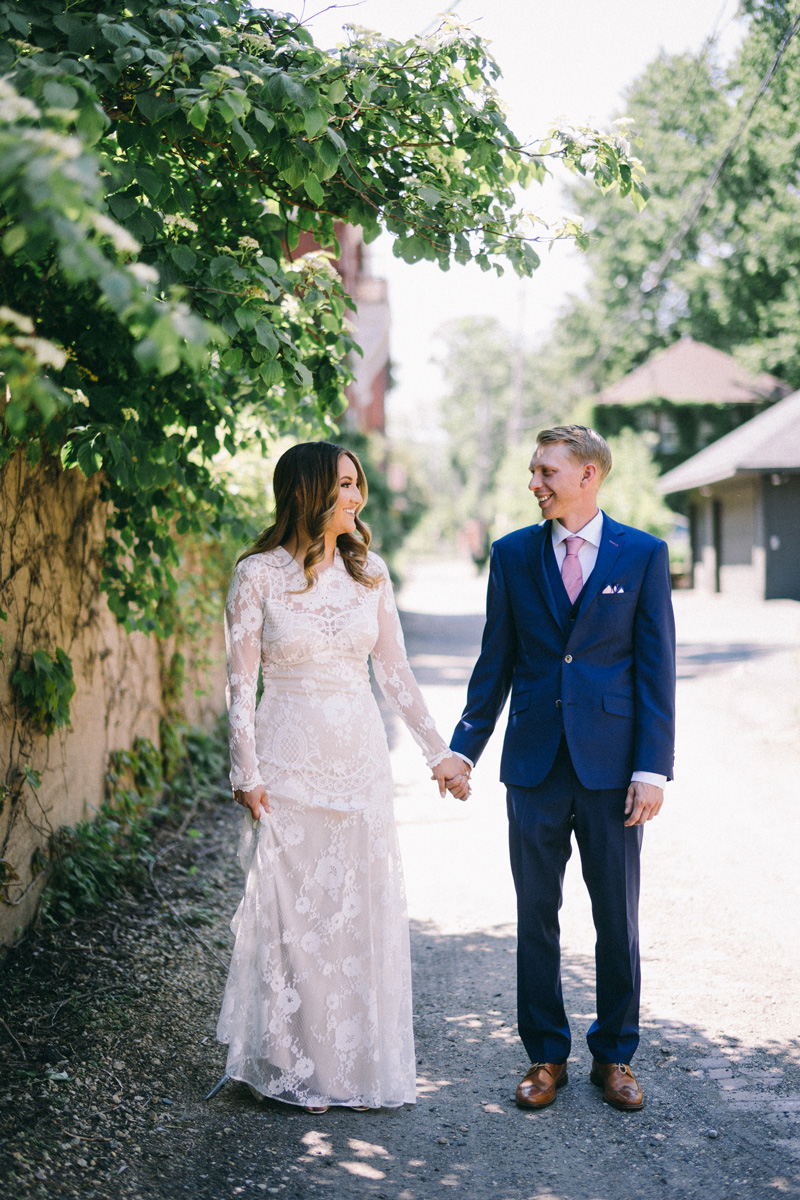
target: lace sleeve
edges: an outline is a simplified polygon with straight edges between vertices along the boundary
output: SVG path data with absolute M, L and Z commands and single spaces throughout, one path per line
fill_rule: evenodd
M 450 754 L 450 749 L 438 733 L 407 660 L 402 630 L 387 567 L 376 555 L 370 555 L 370 566 L 377 569 L 382 579 L 378 587 L 378 636 L 371 653 L 371 660 L 376 679 L 389 705 L 401 718 L 424 753 L 429 766 L 433 767 Z
M 255 709 L 263 622 L 264 576 L 251 556 L 236 567 L 226 602 L 225 613 L 225 633 L 228 682 L 226 692 L 228 711 L 229 748 L 231 765 L 230 779 L 233 789 L 249 790 L 263 783 L 255 747 Z

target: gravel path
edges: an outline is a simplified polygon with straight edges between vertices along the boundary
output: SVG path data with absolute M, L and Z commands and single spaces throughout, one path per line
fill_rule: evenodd
M 241 875 L 232 857 L 239 822 L 235 811 L 211 804 L 197 815 L 192 835 L 168 846 L 154 873 L 160 894 L 124 896 L 89 922 L 30 940 L 10 958 L 2 975 L 0 1121 L 6 1136 L 0 1159 L 13 1200 L 276 1196 L 433 1200 L 459 1191 L 470 1200 L 616 1200 L 625 1197 L 745 1200 L 800 1195 L 800 967 L 798 927 L 800 812 L 794 795 L 800 768 L 800 603 L 742 604 L 678 593 L 680 672 L 678 776 L 662 814 L 646 831 L 642 918 L 645 1012 L 636 1071 L 648 1094 L 644 1112 L 624 1115 L 606 1107 L 590 1083 L 583 1034 L 593 1012 L 593 931 L 576 857 L 568 870 L 563 919 L 565 991 L 575 1038 L 569 1083 L 552 1109 L 534 1115 L 516 1110 L 512 1093 L 527 1064 L 514 1030 L 514 902 L 507 859 L 503 794 L 497 780 L 500 739 L 495 737 L 475 774 L 473 798 L 465 805 L 438 798 L 415 746 L 398 722 L 389 721 L 412 928 L 419 1093 L 416 1107 L 368 1115 L 336 1110 L 317 1118 L 274 1104 L 256 1104 L 240 1085 L 229 1085 L 208 1104 L 202 1098 L 220 1075 L 225 1054 L 212 1040 Z M 480 635 L 484 585 L 466 566 L 420 567 L 402 595 L 409 651 L 441 730 L 447 733 L 457 717 Z

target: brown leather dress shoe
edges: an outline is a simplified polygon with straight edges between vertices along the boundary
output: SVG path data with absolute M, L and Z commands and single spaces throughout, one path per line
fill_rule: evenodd
M 516 1104 L 522 1108 L 541 1109 L 548 1107 L 555 1102 L 557 1090 L 568 1083 L 567 1064 L 533 1063 L 516 1090 Z
M 603 1089 L 603 1100 L 620 1111 L 636 1111 L 642 1108 L 644 1104 L 643 1092 L 628 1064 L 602 1064 L 593 1059 L 590 1077 L 592 1083 Z

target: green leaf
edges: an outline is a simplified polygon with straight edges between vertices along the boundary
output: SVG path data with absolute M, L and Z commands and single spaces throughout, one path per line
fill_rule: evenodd
M 8 230 L 4 235 L 2 244 L 4 253 L 10 257 L 24 246 L 28 238 L 28 233 L 26 229 L 23 225 L 17 225 Z
M 434 207 L 441 202 L 442 198 L 440 192 L 436 189 L 430 186 L 423 186 L 418 189 L 419 196 L 431 207 Z
M 111 44 L 118 47 L 126 46 L 132 39 L 134 35 L 133 29 L 128 24 L 120 24 L 104 23 L 101 28 L 103 37 Z
M 80 108 L 76 124 L 76 128 L 87 146 L 92 146 L 100 139 L 110 122 L 99 104 L 89 101 L 85 101 Z
M 148 166 L 139 166 L 136 170 L 136 178 L 137 182 L 149 199 L 156 199 L 163 189 L 165 183 L 165 179 L 160 173 Z
M 119 193 L 109 196 L 107 202 L 111 211 L 115 217 L 121 221 L 125 220 L 134 214 L 138 208 L 140 203 L 140 197 L 134 192 L 127 192 L 125 193 Z
M 277 99 L 284 96 L 297 107 L 304 111 L 314 107 L 317 99 L 316 94 L 290 75 L 283 72 L 277 72 L 271 76 L 268 86 L 268 89 L 273 98 Z
M 124 68 L 142 60 L 144 57 L 144 52 L 141 48 L 133 46 L 125 46 L 117 49 L 114 54 L 114 62 L 119 68 Z
M 219 255 L 212 260 L 209 268 L 212 278 L 217 278 L 224 273 L 237 265 L 236 259 L 229 255 Z
M 640 183 L 631 188 L 630 197 L 634 207 L 637 212 L 642 212 L 646 205 L 651 194 L 649 188 L 645 185 Z
M 322 205 L 324 200 L 324 191 L 319 181 L 315 175 L 309 174 L 304 181 L 304 187 L 306 192 L 312 201 L 318 205 Z
M 239 328 L 245 331 L 249 331 L 253 329 L 257 320 L 257 314 L 251 309 L 240 306 L 235 310 L 234 317 Z
M 275 128 L 275 119 L 262 109 L 255 106 L 252 110 L 252 114 L 258 122 L 262 125 L 269 131 Z
M 246 157 L 248 153 L 255 153 L 258 149 L 253 139 L 250 135 L 244 128 L 238 119 L 232 120 L 232 138 L 242 158 Z
M 328 128 L 326 136 L 339 152 L 340 156 L 346 153 L 347 149 L 346 143 L 343 139 L 335 130 Z
M 304 388 L 311 388 L 313 384 L 313 378 L 310 372 L 303 362 L 295 362 L 296 379 Z
M 188 246 L 182 245 L 178 245 L 170 248 L 170 255 L 173 260 L 180 268 L 184 272 L 191 272 L 195 267 L 197 260 L 197 256 Z
M 327 128 L 328 120 L 328 115 L 323 108 L 315 107 L 306 111 L 304 118 L 304 126 L 309 138 L 315 138 Z
M 258 343 L 274 355 L 278 353 L 280 345 L 271 325 L 267 320 L 262 318 L 255 323 L 253 327 Z
M 102 460 L 100 454 L 95 451 L 91 442 L 82 442 L 77 449 L 77 462 L 84 475 L 88 478 L 95 474 L 100 468 L 102 464 Z
M 328 89 L 328 100 L 333 104 L 339 104 L 344 100 L 347 94 L 347 90 L 345 82 L 341 79 L 337 79 L 332 82 Z
M 194 103 L 188 113 L 188 119 L 192 126 L 201 131 L 205 129 L 208 119 L 210 103 L 208 97 L 204 97 Z
M 309 167 L 299 156 L 290 163 L 290 165 L 280 173 L 293 189 L 299 187 L 303 182 L 309 173 Z
M 79 96 L 77 90 L 73 87 L 51 79 L 46 81 L 43 88 L 43 93 L 46 100 L 51 107 L 56 109 L 73 110 L 77 105 Z
M 228 88 L 220 99 L 216 100 L 216 107 L 228 124 L 235 119 L 244 117 L 249 110 L 249 104 L 244 94 L 233 88 Z
M 174 9 L 161 8 L 156 14 L 168 29 L 174 34 L 179 35 L 184 31 L 185 23 L 182 17 Z
M 315 145 L 315 149 L 320 158 L 325 165 L 326 169 L 329 173 L 328 178 L 338 169 L 341 157 L 341 152 L 326 137 L 318 141 Z
M 136 105 L 139 111 L 152 123 L 156 123 L 172 113 L 174 105 L 148 92 L 139 92 L 136 97 Z M 140 128 L 137 136 L 142 137 Z
M 279 360 L 274 358 L 266 361 L 259 367 L 259 376 L 262 381 L 267 387 L 271 387 L 280 382 L 283 378 L 283 369 Z

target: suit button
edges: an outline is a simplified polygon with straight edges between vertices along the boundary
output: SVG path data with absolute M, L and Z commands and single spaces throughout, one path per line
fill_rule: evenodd
M 562 707 L 562 703 L 561 699 L 557 699 L 555 703 L 556 708 L 560 710 Z
M 571 663 L 573 660 L 571 655 L 567 654 L 563 660 L 567 663 Z

